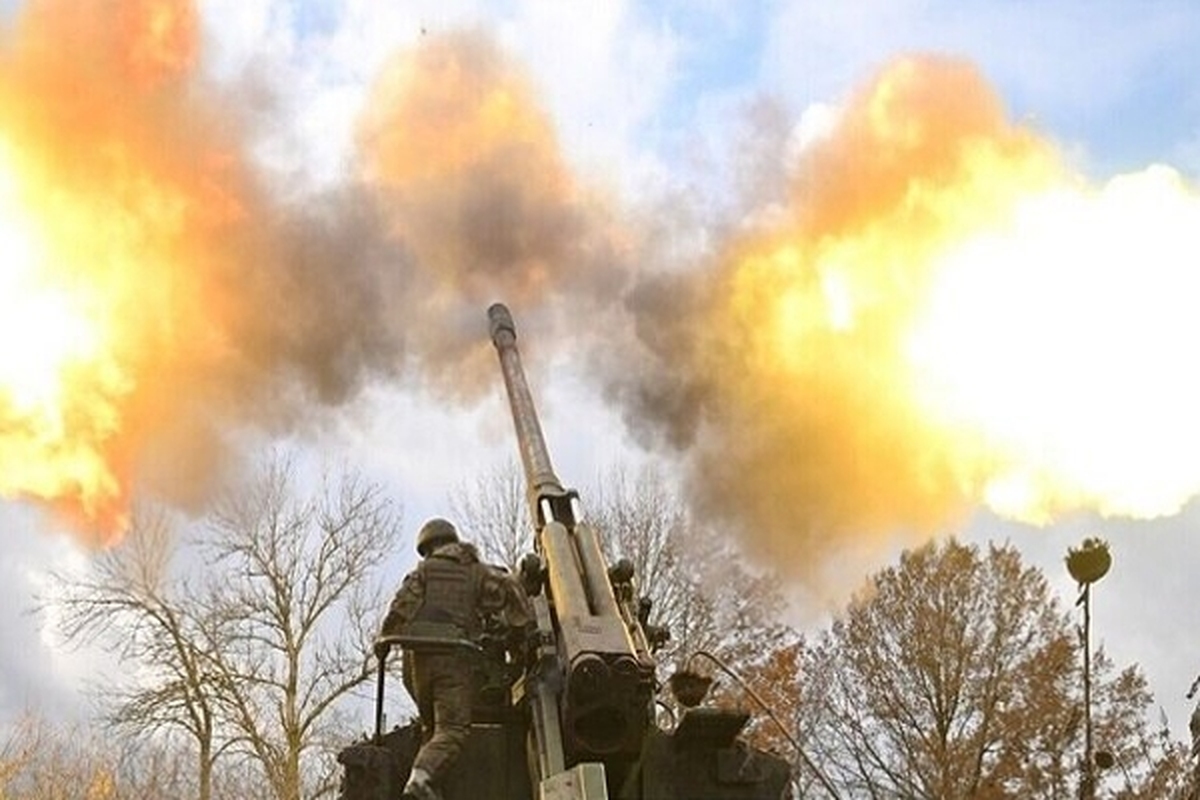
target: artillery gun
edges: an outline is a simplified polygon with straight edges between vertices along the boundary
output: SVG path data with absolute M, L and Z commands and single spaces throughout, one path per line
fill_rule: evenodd
M 523 559 L 519 574 L 535 613 L 536 625 L 524 663 L 505 662 L 503 654 L 479 643 L 439 638 L 437 632 L 409 631 L 381 642 L 373 737 L 344 749 L 337 757 L 344 767 L 341 800 L 393 800 L 399 796 L 420 743 L 419 721 L 383 733 L 386 652 L 390 645 L 461 648 L 475 658 L 477 678 L 471 732 L 465 748 L 441 791 L 445 800 L 472 800 L 489 797 L 517 800 L 779 800 L 787 790 L 791 771 L 786 760 L 750 747 L 738 736 L 750 718 L 747 712 L 698 707 L 707 687 L 706 679 L 683 673 L 670 680 L 685 710 L 670 730 L 657 723 L 655 649 L 667 639 L 666 631 L 648 624 L 649 603 L 638 595 L 629 562 L 607 563 L 596 532 L 578 516 L 578 493 L 564 488 L 553 470 L 516 344 L 516 329 L 507 307 L 496 303 L 488 311 L 490 330 L 503 375 L 526 479 L 535 550 Z

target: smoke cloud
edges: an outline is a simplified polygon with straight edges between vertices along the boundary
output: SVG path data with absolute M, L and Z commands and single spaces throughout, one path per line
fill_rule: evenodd
M 201 76 L 197 15 L 193 4 L 179 0 L 140 0 L 116 5 L 98 1 L 36 0 L 24 6 L 1 44 L 4 63 L 0 78 L 0 136 L 9 151 L 20 203 L 35 225 L 41 251 L 35 282 L 42 290 L 60 292 L 92 324 L 90 354 L 71 365 L 53 403 L 35 412 L 6 404 L 1 451 L 8 493 L 43 498 L 101 540 L 119 527 L 132 485 L 138 479 L 181 505 L 201 501 L 232 457 L 229 435 L 246 425 L 288 430 L 309 416 L 312 405 L 337 404 L 352 395 L 368 374 L 396 371 L 402 343 L 387 326 L 389 299 L 396 295 L 390 273 L 403 267 L 403 255 L 387 239 L 377 212 L 359 190 L 289 208 L 278 204 L 246 155 L 249 145 L 239 106 Z M 34 343 L 54 335 L 36 324 L 21 334 Z
M 1076 507 L 1137 516 L 1167 513 L 1200 489 L 1200 430 L 1180 424 L 1200 402 L 1195 389 L 1169 381 L 1186 356 L 1151 360 L 1165 341 L 1194 342 L 1200 331 L 1174 324 L 1196 316 L 1178 304 L 1200 291 L 1182 280 L 1187 231 L 1200 230 L 1200 200 L 1166 167 L 1092 188 L 1065 169 L 1051 146 L 1008 119 L 1002 105 L 973 66 L 953 59 L 906 58 L 889 65 L 847 101 L 826 133 L 808 137 L 792 166 L 773 171 L 757 151 L 730 155 L 746 198 L 779 202 L 753 208 L 739 224 L 702 231 L 716 243 L 703 263 L 672 263 L 671 213 L 635 222 L 572 174 L 530 80 L 485 31 L 433 35 L 389 61 L 373 84 L 356 126 L 355 173 L 321 194 L 302 194 L 261 169 L 251 154 L 264 112 L 261 90 L 206 80 L 195 8 L 188 0 L 31 0 L 0 40 L 0 237 L 15 266 L 0 276 L 0 338 L 23 341 L 35 355 L 0 353 L 0 495 L 40 499 L 101 542 L 117 539 L 135 485 L 187 508 L 201 505 L 238 465 L 236 437 L 247 430 L 281 434 L 316 425 L 372 381 L 388 381 L 468 404 L 496 386 L 482 310 L 498 299 L 516 307 L 531 351 L 560 345 L 592 358 L 605 392 L 643 443 L 680 463 L 697 518 L 737 532 L 781 569 L 815 580 L 823 563 L 877 538 L 944 530 L 980 503 L 1035 522 Z M 781 121 L 759 105 L 759 144 L 778 146 Z M 1103 288 L 1089 317 L 1073 302 L 1081 285 Z M 1146 397 L 1179 399 L 1170 409 L 1119 391 L 1126 384 L 1150 387 Z M 1064 380 L 1063 363 L 1085 364 L 1089 381 Z M 1139 430 L 1096 448 L 1098 430 Z M 1147 240 L 1157 247 L 1149 274 L 1139 257 Z M 1072 308 L 1072 338 L 1061 335 L 1065 308 Z
M 1018 192 L 1031 191 L 1046 181 L 1052 154 L 1029 133 L 1009 125 L 998 101 L 974 69 L 956 60 L 908 59 L 891 66 L 849 100 L 831 131 L 807 146 L 793 169 L 786 206 L 734 234 L 707 268 L 644 280 L 626 299 L 641 342 L 652 355 L 635 375 L 615 377 L 610 390 L 642 437 L 675 450 L 686 466 L 690 494 L 700 517 L 741 532 L 760 554 L 785 571 L 812 578 L 826 560 L 844 548 L 906 531 L 917 536 L 955 524 L 976 503 L 986 469 L 962 455 L 952 430 L 925 412 L 906 353 L 909 331 L 933 285 L 935 256 L 962 226 L 997 216 Z M 989 185 L 992 165 L 1001 167 L 1006 179 Z
M 494 370 L 475 367 L 486 352 L 482 308 L 498 297 L 546 309 L 568 284 L 590 301 L 616 290 L 620 261 L 594 205 L 575 186 L 526 80 L 483 33 L 430 38 L 417 50 L 399 57 L 382 75 L 361 118 L 361 174 L 318 196 L 301 197 L 274 183 L 250 158 L 254 92 L 212 85 L 202 74 L 197 10 L 187 0 L 139 0 L 114 6 L 102 0 L 36 0 L 26 5 L 0 43 L 0 136 L 15 208 L 35 225 L 37 257 L 17 289 L 55 302 L 85 330 L 89 344 L 60 350 L 61 374 L 29 391 L 26 363 L 0 364 L 0 493 L 44 500 L 99 542 L 116 536 L 135 483 L 183 506 L 200 504 L 238 462 L 233 436 L 249 428 L 279 434 L 320 421 L 322 411 L 347 402 L 367 381 L 408 379 L 452 397 L 473 398 Z M 43 319 L 16 333 L 33 343 L 62 339 Z
M 614 377 L 610 390 L 644 440 L 679 454 L 699 517 L 741 533 L 771 564 L 819 585 L 823 568 L 848 553 L 953 529 L 983 505 L 1011 518 L 1043 525 L 1070 511 L 1139 518 L 1173 514 L 1200 491 L 1200 425 L 1194 417 L 1200 390 L 1180 369 L 1200 331 L 1188 301 L 1200 288 L 1190 256 L 1200 224 L 1200 195 L 1172 169 L 1159 165 L 1096 185 L 1069 171 L 1050 143 L 1010 121 L 994 93 L 972 65 L 953 59 L 911 56 L 888 65 L 844 105 L 827 133 L 809 139 L 791 171 L 788 197 L 777 209 L 757 209 L 706 266 L 642 280 L 626 298 L 645 357 L 634 374 Z
M 629 276 L 629 248 L 608 207 L 576 182 L 561 155 L 550 120 L 538 104 L 530 81 L 485 32 L 474 31 L 431 37 L 419 47 L 396 57 L 377 80 L 358 132 L 365 180 L 379 197 L 393 234 L 412 256 L 412 291 L 421 301 L 410 308 L 414 358 L 429 368 L 420 373 L 454 395 L 469 398 L 494 385 L 495 371 L 489 346 L 479 332 L 480 310 L 499 299 L 522 309 L 522 325 L 545 331 L 615 301 Z

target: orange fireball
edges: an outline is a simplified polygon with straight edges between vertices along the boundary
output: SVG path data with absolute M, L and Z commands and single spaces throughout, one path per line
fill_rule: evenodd
M 188 416 L 162 402 L 172 394 L 199 396 L 196 380 L 224 350 L 211 334 L 228 312 L 212 272 L 231 260 L 226 250 L 239 214 L 237 172 L 221 159 L 225 138 L 211 124 L 212 114 L 186 91 L 195 53 L 195 10 L 187 0 L 135 0 L 115 11 L 108 2 L 39 0 L 25 5 L 0 44 L 0 377 L 0 495 L 43 501 L 94 542 L 115 541 L 123 527 L 137 463 L 153 439 L 171 434 L 168 421 Z
M 1200 193 L 1167 166 L 1154 166 L 1098 184 L 1078 174 L 1038 132 L 1010 121 L 997 97 L 970 63 L 916 57 L 897 60 L 850 99 L 825 137 L 811 141 L 797 163 L 790 206 L 744 234 L 728 249 L 696 309 L 682 321 L 696 345 L 670 356 L 670 370 L 686 370 L 688 381 L 675 381 L 703 404 L 689 454 L 694 494 L 707 511 L 736 523 L 802 570 L 849 541 L 943 531 L 960 523 L 982 503 L 1010 518 L 1042 524 L 1076 511 L 1144 518 L 1175 513 L 1200 491 L 1200 385 L 1191 366 L 1200 332 L 1200 270 L 1195 269 Z M 663 402 L 665 415 L 681 406 Z
M 96 308 L 97 297 L 88 295 L 90 287 L 55 269 L 56 252 L 44 237 L 45 229 L 23 204 L 21 177 L 10 148 L 0 149 L 0 334 L 0 494 L 31 496 L 44 499 L 73 498 L 83 516 L 94 518 L 121 493 L 120 481 L 102 455 L 104 442 L 114 431 L 118 422 L 115 404 L 125 391 L 126 379 L 111 353 L 111 336 Z

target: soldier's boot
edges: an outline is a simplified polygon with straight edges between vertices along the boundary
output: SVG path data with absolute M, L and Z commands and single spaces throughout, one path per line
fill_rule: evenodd
M 430 780 L 430 775 L 420 768 L 414 768 L 411 772 L 409 779 L 403 791 L 402 798 L 406 800 L 442 800 L 440 793 L 435 789 Z

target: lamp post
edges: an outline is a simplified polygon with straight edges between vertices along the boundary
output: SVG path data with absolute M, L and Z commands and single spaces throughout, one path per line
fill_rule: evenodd
M 1077 582 L 1081 591 L 1075 605 L 1082 605 L 1084 618 L 1082 630 L 1085 737 L 1085 749 L 1080 790 L 1080 800 L 1095 800 L 1095 766 L 1093 762 L 1093 749 L 1091 711 L 1090 638 L 1090 587 L 1108 572 L 1112 561 L 1107 542 L 1094 538 L 1086 538 L 1078 549 L 1070 547 L 1066 560 L 1068 571 Z

